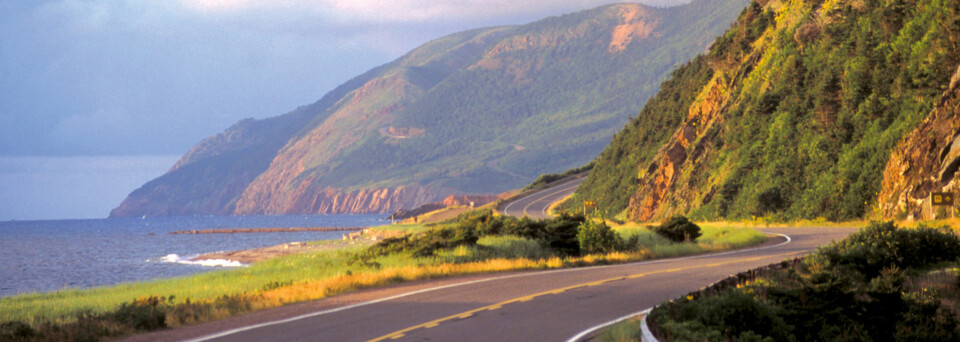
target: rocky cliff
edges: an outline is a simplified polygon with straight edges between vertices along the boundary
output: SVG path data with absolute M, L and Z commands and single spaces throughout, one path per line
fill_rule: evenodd
M 718 73 L 691 107 L 689 113 L 679 128 L 671 137 L 668 142 L 657 154 L 649 166 L 638 175 L 639 187 L 629 201 L 630 218 L 645 221 L 671 213 L 696 199 L 696 194 L 689 187 L 677 186 L 684 169 L 693 169 L 701 167 L 702 157 L 713 145 L 713 139 L 717 139 L 715 127 L 722 125 L 722 111 L 729 100 L 729 84 L 739 79 L 729 79 Z
M 957 193 L 960 188 L 958 181 L 958 169 L 960 169 L 960 68 L 957 69 L 948 89 L 938 101 L 931 114 L 915 129 L 907 135 L 894 151 L 884 171 L 883 186 L 879 196 L 879 207 L 886 216 L 913 219 L 928 219 L 935 218 L 936 209 L 932 208 L 930 195 L 934 192 L 950 192 Z

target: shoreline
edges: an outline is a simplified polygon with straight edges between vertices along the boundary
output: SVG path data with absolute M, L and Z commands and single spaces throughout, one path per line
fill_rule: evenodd
M 352 233 L 344 234 L 340 240 L 324 240 L 309 242 L 291 242 L 272 246 L 225 252 L 206 253 L 190 259 L 192 261 L 215 260 L 223 260 L 247 265 L 287 255 L 300 254 L 318 251 L 333 250 L 354 246 L 363 246 L 370 245 L 385 238 L 403 235 L 402 231 L 380 231 L 367 228 L 336 229 L 339 230 L 356 230 Z
M 294 227 L 292 228 L 237 228 L 215 229 L 193 230 L 184 230 L 169 232 L 168 235 L 199 234 L 227 234 L 250 233 L 264 233 L 287 232 L 303 232 L 322 231 L 326 232 L 333 231 L 361 231 L 367 229 L 362 227 Z
M 316 243 L 312 244 L 307 242 L 292 242 L 273 246 L 242 250 L 223 252 L 206 253 L 190 259 L 192 261 L 215 260 L 223 260 L 231 262 L 238 262 L 242 264 L 247 265 L 283 256 L 317 251 L 339 249 L 350 246 L 355 244 L 346 241 L 330 240 L 334 243 Z

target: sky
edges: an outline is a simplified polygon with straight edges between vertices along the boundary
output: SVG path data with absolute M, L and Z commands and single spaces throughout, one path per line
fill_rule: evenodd
M 103 217 L 133 189 L 166 171 L 176 159 L 203 138 L 218 133 L 242 118 L 264 118 L 279 115 L 320 99 L 327 91 L 367 70 L 390 61 L 426 42 L 456 32 L 480 27 L 521 24 L 614 2 L 609 0 L 518 1 L 514 0 L 145 0 L 0 0 L 0 220 Z M 90 196 L 66 196 L 84 200 L 52 206 L 50 201 L 23 202 L 24 190 L 37 199 L 51 198 L 53 187 L 58 195 L 82 191 Z M 688 1 L 683 0 L 641 0 L 648 5 L 667 6 Z M 71 189 L 65 178 L 85 184 Z M 29 182 L 40 182 L 32 187 L 23 187 Z

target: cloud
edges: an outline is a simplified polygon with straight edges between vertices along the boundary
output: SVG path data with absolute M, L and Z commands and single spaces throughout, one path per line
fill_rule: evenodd
M 84 0 L 0 1 L 0 63 L 0 135 L 0 155 L 36 155 L 182 153 L 198 141 L 245 117 L 262 118 L 277 115 L 321 98 L 325 92 L 363 72 L 398 57 L 424 43 L 460 31 L 488 26 L 524 24 L 549 16 L 559 15 L 618 1 L 614 0 L 560 0 L 552 1 L 476 0 L 140 0 L 136 1 Z M 674 4 L 688 0 L 638 0 L 657 5 Z
M 292 1 L 242 0 L 181 0 L 184 5 L 195 10 L 211 13 L 235 13 L 249 11 L 293 11 L 297 13 L 326 17 L 342 23 L 372 22 L 387 23 L 412 23 L 426 21 L 465 19 L 474 20 L 508 15 L 512 16 L 562 12 L 590 8 L 614 2 L 609 0 L 567 0 L 545 1 L 487 0 L 309 0 Z M 640 0 L 635 2 L 658 6 L 666 6 L 689 2 L 689 0 Z

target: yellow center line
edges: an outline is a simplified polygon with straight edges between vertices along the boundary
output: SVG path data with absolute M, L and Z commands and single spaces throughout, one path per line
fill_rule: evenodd
M 444 322 L 459 319 L 463 319 L 468 318 L 481 311 L 491 311 L 502 308 L 505 305 L 509 304 L 529 301 L 537 297 L 553 294 L 559 294 L 569 290 L 584 287 L 597 286 L 612 282 L 623 280 L 635 279 L 650 275 L 676 272 L 700 268 L 706 268 L 720 266 L 728 264 L 753 261 L 773 257 L 780 257 L 799 253 L 797 252 L 790 252 L 777 255 L 765 256 L 733 260 L 702 265 L 673 268 L 665 270 L 646 272 L 594 281 L 587 283 L 578 284 L 521 297 L 516 298 L 456 314 L 441 318 L 394 332 L 368 341 L 373 342 L 383 341 L 389 339 L 394 340 L 405 336 L 405 334 L 411 331 L 422 328 L 430 328 L 435 327 Z

